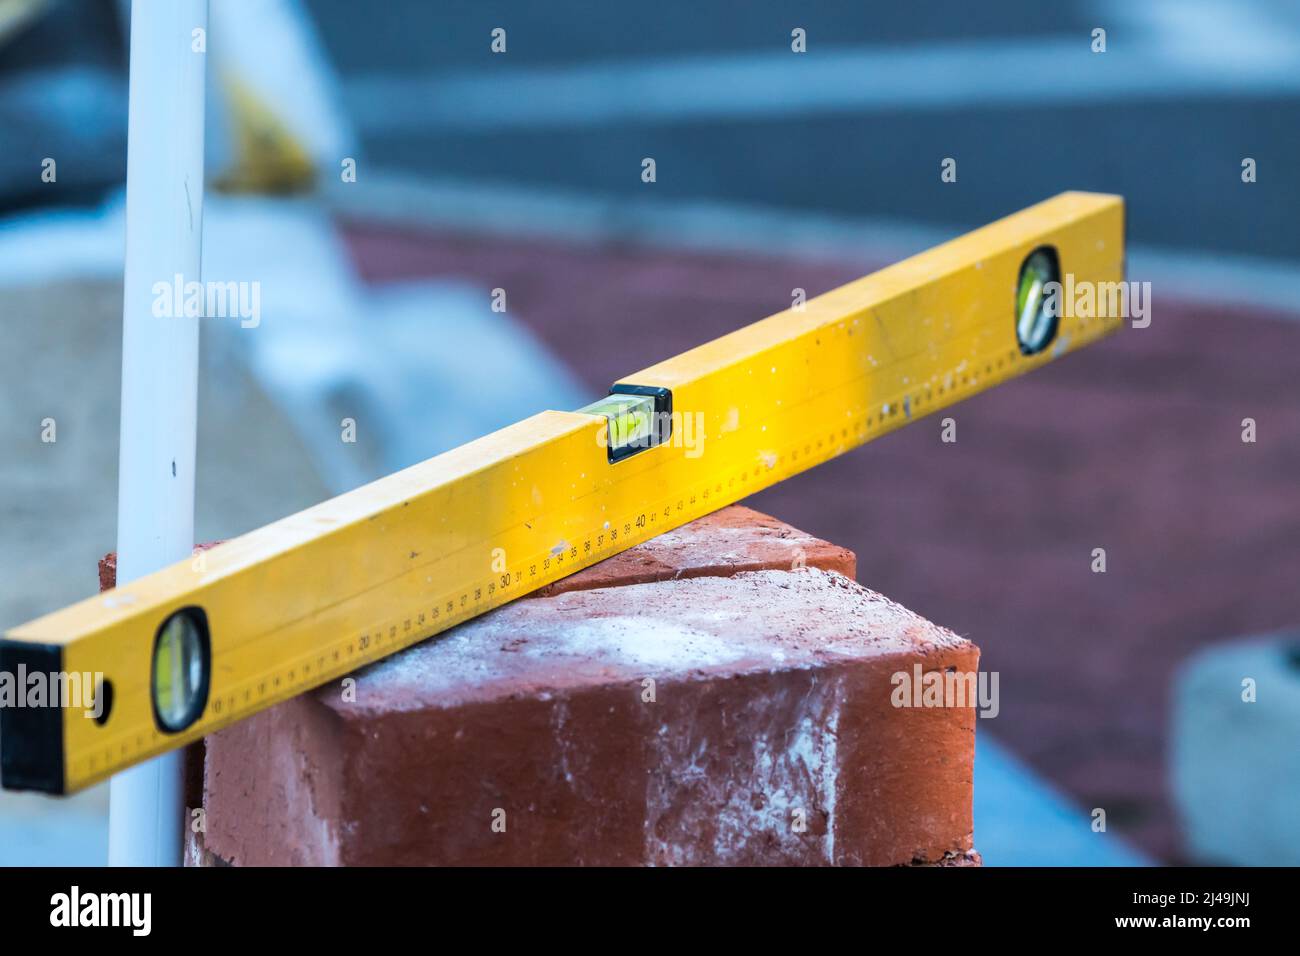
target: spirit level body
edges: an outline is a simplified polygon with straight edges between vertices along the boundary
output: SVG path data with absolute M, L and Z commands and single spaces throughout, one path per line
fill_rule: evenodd
M 1117 282 L 1124 278 L 1124 211 L 1118 196 L 1066 193 L 629 376 L 614 387 L 671 397 L 672 414 L 696 416 L 703 429 L 689 448 L 672 439 L 612 461 L 607 419 L 590 413 L 548 411 L 219 546 L 186 561 L 14 629 L 0 641 L 0 658 L 101 675 L 112 684 L 113 709 L 102 723 L 85 717 L 81 707 L 4 710 L 4 786 L 70 792 L 401 649 L 972 395 L 1075 350 L 1120 327 L 1120 316 L 1061 316 L 1053 341 L 1037 354 L 1025 354 L 1017 340 L 1017 283 L 1028 254 L 1046 245 L 1076 281 Z M 156 632 L 173 613 L 191 607 L 203 610 L 210 643 L 210 678 L 200 716 L 180 733 L 162 730 L 152 701 L 151 668 Z

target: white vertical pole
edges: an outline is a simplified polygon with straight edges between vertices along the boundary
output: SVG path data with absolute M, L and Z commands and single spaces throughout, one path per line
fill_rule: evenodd
M 199 282 L 204 168 L 204 112 L 207 0 L 132 0 L 130 36 L 128 153 L 117 549 L 120 584 L 190 556 L 192 550 L 199 318 L 155 315 L 154 304 L 164 283 L 173 304 L 186 298 L 183 283 Z M 115 866 L 180 865 L 184 822 L 182 752 L 177 751 L 114 776 L 110 791 L 109 864 Z

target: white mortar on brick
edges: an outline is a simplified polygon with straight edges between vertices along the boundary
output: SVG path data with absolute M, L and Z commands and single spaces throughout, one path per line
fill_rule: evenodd
M 535 658 L 578 657 L 588 660 L 612 659 L 625 667 L 653 669 L 657 673 L 716 666 L 741 660 L 748 649 L 704 631 L 685 626 L 678 622 L 647 616 L 618 616 L 597 619 L 565 629 L 563 643 L 527 646 L 524 652 Z
M 489 693 L 492 682 L 525 679 L 535 691 L 554 690 L 600 671 L 613 681 L 686 676 L 693 672 L 732 668 L 742 671 L 816 667 L 828 656 L 859 657 L 878 645 L 883 653 L 897 647 L 901 619 L 915 622 L 901 631 L 919 644 L 938 647 L 962 644 L 964 640 L 838 574 L 807 567 L 799 570 L 746 572 L 731 578 L 705 578 L 568 593 L 537 602 L 509 605 L 359 672 L 356 707 L 334 708 L 342 715 L 365 710 L 380 695 L 383 708 L 397 710 L 452 705 Z M 843 604 L 836 620 L 823 620 L 818 614 L 830 588 L 838 600 L 851 599 L 851 614 Z M 766 601 L 764 634 L 746 627 L 757 601 Z M 614 613 L 604 613 L 604 600 Z
M 797 714 L 792 735 L 783 716 L 789 697 L 761 700 L 754 705 L 774 714 L 772 731 L 752 736 L 748 761 L 731 760 L 732 776 L 719 777 L 716 764 L 702 766 L 712 745 L 677 726 L 673 735 L 662 731 L 653 738 L 652 772 L 647 782 L 645 831 L 647 859 L 662 865 L 727 865 L 757 854 L 755 844 L 775 840 L 788 845 L 811 837 L 793 831 L 794 810 L 802 810 L 810 832 L 818 815 L 825 815 L 825 833 L 819 837 L 821 859 L 828 864 L 835 861 L 835 807 L 839 773 L 838 731 L 843 694 L 840 678 L 816 679 L 795 703 Z M 661 823 L 673 829 L 676 839 L 665 839 L 657 831 Z M 699 842 L 711 828 L 713 839 L 707 846 Z

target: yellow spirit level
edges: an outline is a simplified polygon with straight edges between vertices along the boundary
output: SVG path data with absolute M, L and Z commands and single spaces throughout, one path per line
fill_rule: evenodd
M 97 707 L 62 699 L 8 701 L 0 711 L 0 759 L 4 787 L 71 792 L 389 654 L 754 492 L 1093 341 L 1120 326 L 1120 316 L 1063 315 L 1047 306 L 1051 284 L 1067 273 L 1078 283 L 1118 283 L 1124 279 L 1124 210 L 1118 196 L 1066 193 L 644 370 L 613 386 L 611 396 L 577 412 L 548 411 L 214 548 L 196 557 L 21 626 L 0 638 L 0 673 L 91 675 Z

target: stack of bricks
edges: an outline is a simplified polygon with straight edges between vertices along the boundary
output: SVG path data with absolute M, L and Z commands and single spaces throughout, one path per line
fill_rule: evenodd
M 749 509 L 734 506 L 675 530 L 356 673 L 256 715 L 207 738 L 202 787 L 204 832 L 190 836 L 191 864 L 276 865 L 972 865 L 980 860 L 972 847 L 972 773 L 975 715 L 972 707 L 897 707 L 896 674 L 970 672 L 978 667 L 977 647 L 855 583 L 855 555 Z

